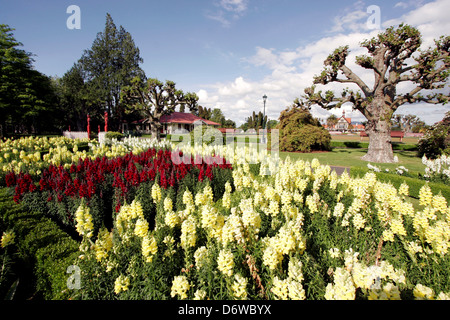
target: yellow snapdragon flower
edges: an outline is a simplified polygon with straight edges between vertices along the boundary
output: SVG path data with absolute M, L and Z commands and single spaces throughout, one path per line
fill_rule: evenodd
M 129 277 L 122 275 L 121 275 L 115 279 L 114 290 L 116 294 L 118 294 L 123 291 L 127 291 L 130 284 L 130 280 Z
M 235 274 L 234 281 L 232 287 L 233 294 L 235 298 L 243 300 L 247 299 L 247 292 L 246 287 L 247 289 L 248 280 L 249 279 L 245 278 L 239 274 Z
M 77 232 L 82 236 L 86 236 L 87 238 L 91 238 L 93 234 L 94 225 L 93 224 L 92 217 L 90 214 L 90 209 L 82 202 L 75 213 L 76 227 Z
M 142 250 L 143 258 L 144 256 L 146 262 L 152 262 L 153 256 L 157 253 L 158 249 L 157 243 L 155 238 L 152 236 L 148 236 L 148 235 L 142 238 Z
M 217 261 L 218 265 L 218 269 L 225 275 L 230 277 L 233 275 L 234 261 L 234 257 L 232 252 L 228 249 L 222 249 L 219 253 Z
M 173 281 L 172 283 L 171 292 L 171 296 L 174 297 L 178 295 L 181 299 L 186 299 L 188 298 L 187 293 L 190 289 L 190 285 L 188 280 L 187 280 L 186 276 L 176 276 Z
M 4 232 L 3 233 L 1 240 L 1 247 L 4 248 L 9 245 L 14 243 L 15 234 L 13 231 L 9 230 Z

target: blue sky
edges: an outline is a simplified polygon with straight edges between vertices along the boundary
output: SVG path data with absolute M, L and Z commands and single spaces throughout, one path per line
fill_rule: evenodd
M 197 93 L 203 106 L 221 108 L 226 116 L 239 124 L 254 111 L 262 110 L 262 97 L 265 93 L 268 97 L 266 112 L 271 119 L 277 119 L 280 111 L 284 109 L 303 93 L 304 88 L 312 84 L 312 77 L 321 71 L 323 59 L 338 46 L 349 44 L 354 55 L 365 53 L 359 46 L 359 42 L 371 37 L 388 26 L 405 22 L 418 27 L 424 37 L 424 46 L 432 44 L 433 39 L 447 33 L 450 28 L 450 0 L 363 1 L 359 0 L 328 1 L 268 0 L 183 0 L 147 1 L 139 0 L 117 1 L 89 1 L 83 0 L 59 1 L 10 1 L 0 0 L 0 23 L 5 23 L 16 29 L 14 33 L 17 40 L 24 44 L 24 49 L 35 54 L 35 68 L 50 76 L 62 76 L 81 56 L 84 50 L 90 48 L 98 32 L 104 31 L 106 13 L 110 13 L 116 25 L 121 25 L 131 33 L 144 61 L 142 67 L 148 77 L 175 81 L 180 89 Z M 423 104 L 401 108 L 397 113 L 416 114 L 430 124 L 442 119 L 449 106 L 427 106 Z M 69 5 L 78 5 L 81 10 L 81 29 L 68 30 L 66 22 L 70 15 L 65 11 Z M 366 8 L 375 4 L 380 10 L 380 29 L 369 29 L 366 22 L 371 14 Z M 356 120 L 363 120 L 362 116 L 348 105 L 343 107 L 347 115 Z M 329 111 L 314 108 L 312 113 L 323 119 L 330 115 Z M 372 77 L 364 70 L 359 70 L 369 83 Z M 330 111 L 339 116 L 343 109 Z

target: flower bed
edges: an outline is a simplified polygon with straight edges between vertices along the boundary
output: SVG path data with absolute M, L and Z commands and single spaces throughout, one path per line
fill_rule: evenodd
M 215 173 L 219 175 L 226 174 L 226 170 L 232 167 L 228 164 L 209 164 L 205 161 L 196 161 L 200 164 L 194 164 L 194 158 L 191 164 L 174 164 L 171 159 L 172 153 L 169 149 L 149 149 L 136 155 L 130 152 L 124 156 L 108 159 L 108 157 L 79 159 L 78 163 L 74 163 L 69 166 L 63 165 L 56 166 L 50 165 L 47 169 L 43 169 L 42 174 L 34 177 L 29 174 L 11 172 L 6 175 L 6 187 L 13 187 L 15 191 L 14 198 L 16 202 L 22 201 L 29 207 L 42 212 L 48 212 L 64 224 L 74 227 L 74 210 L 80 203 L 81 199 L 85 199 L 87 203 L 93 207 L 94 215 L 94 224 L 97 230 L 102 224 L 111 225 L 113 211 L 117 213 L 123 203 L 130 202 L 136 194 L 143 194 L 156 180 L 162 188 L 177 188 L 193 177 L 197 181 L 212 180 Z M 153 208 L 148 206 L 148 218 L 152 215 Z M 187 174 L 193 176 L 185 180 Z
M 80 269 L 81 287 L 65 289 L 64 296 L 83 299 L 450 299 L 450 208 L 445 197 L 431 190 L 428 183 L 421 185 L 417 193 L 420 209 L 414 209 L 409 197 L 410 187 L 405 181 L 395 187 L 371 172 L 352 178 L 345 172 L 340 176 L 315 160 L 311 162 L 281 160 L 249 148 L 230 148 L 218 146 L 182 146 L 174 153 L 168 148 L 131 147 L 136 151 L 116 156 L 129 148 L 123 144 L 114 143 L 110 146 L 93 146 L 89 155 L 74 162 L 50 166 L 37 175 L 10 171 L 5 182 L 15 189 L 15 200 L 55 218 L 78 234 L 79 254 L 72 264 Z M 182 151 L 184 162 L 174 161 Z
M 82 269 L 83 288 L 74 292 L 76 298 L 87 299 L 375 299 L 449 299 L 450 285 L 450 262 L 448 253 L 450 234 L 450 209 L 442 196 L 432 194 L 427 185 L 420 190 L 420 204 L 424 210 L 416 212 L 408 199 L 408 187 L 405 183 L 398 189 L 389 184 L 378 181 L 374 173 L 368 173 L 362 178 L 351 178 L 345 173 L 340 177 L 327 166 L 322 166 L 318 162 L 288 161 L 279 163 L 279 171 L 271 176 L 258 175 L 247 163 L 233 164 L 233 179 L 226 184 L 224 192 L 217 196 L 207 184 L 196 192 L 186 189 L 181 202 L 168 190 L 152 185 L 151 200 L 157 208 L 154 220 L 145 219 L 141 202 L 137 199 L 121 207 L 111 230 L 103 228 L 95 238 L 89 232 L 90 207 L 83 205 L 78 208 L 79 224 L 84 236 L 80 246 L 81 255 L 74 263 Z

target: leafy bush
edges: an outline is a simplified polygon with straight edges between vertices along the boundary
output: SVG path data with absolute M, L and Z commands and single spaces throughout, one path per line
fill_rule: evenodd
M 280 123 L 276 126 L 280 131 L 280 151 L 287 151 L 291 152 L 296 151 L 304 152 L 319 151 L 326 151 L 331 149 L 331 136 L 328 131 L 321 126 L 319 121 L 313 117 L 309 110 L 299 107 L 293 106 L 281 112 L 280 117 Z
M 303 126 L 297 130 L 288 135 L 282 134 L 280 141 L 280 146 L 281 150 L 291 152 L 298 151 L 302 152 L 321 151 L 327 151 L 331 149 L 330 145 L 331 139 L 330 135 L 325 129 L 307 124 Z
M 450 112 L 447 112 L 443 120 L 436 124 L 426 131 L 423 137 L 419 140 L 418 145 L 418 156 L 421 157 L 425 156 L 429 159 L 436 159 L 439 155 L 444 154 L 450 154 Z
M 122 139 L 124 135 L 122 133 L 118 132 L 108 131 L 105 136 L 105 139 L 109 139 L 110 140 L 115 139 L 120 140 Z

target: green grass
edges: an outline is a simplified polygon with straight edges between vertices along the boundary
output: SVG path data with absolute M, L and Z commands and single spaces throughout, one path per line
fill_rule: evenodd
M 367 137 L 363 137 L 362 140 L 359 134 L 351 135 L 347 135 L 343 134 L 345 135 L 332 135 L 332 140 L 339 141 L 351 141 L 356 142 L 354 141 L 363 142 L 369 142 L 369 138 Z M 420 138 L 414 137 L 405 137 L 402 139 L 402 143 L 407 144 L 417 144 L 419 139 Z M 399 138 L 392 138 L 392 142 L 397 142 L 401 143 Z
M 354 166 L 363 167 L 367 167 L 367 161 L 361 160 L 361 157 L 365 155 L 368 149 L 340 149 L 336 148 L 329 152 L 305 153 L 280 152 L 280 158 L 285 159 L 288 155 L 293 160 L 303 160 L 311 161 L 312 159 L 317 158 L 321 164 L 336 166 L 352 167 Z M 370 164 L 375 165 L 383 170 L 388 169 L 393 173 L 398 166 L 404 166 L 411 172 L 418 172 L 423 173 L 425 167 L 422 163 L 420 158 L 417 157 L 415 151 L 394 151 L 394 155 L 398 156 L 399 163 L 385 164 L 372 163 Z

